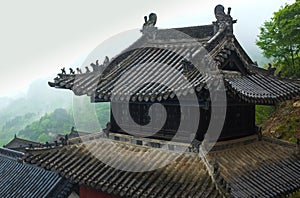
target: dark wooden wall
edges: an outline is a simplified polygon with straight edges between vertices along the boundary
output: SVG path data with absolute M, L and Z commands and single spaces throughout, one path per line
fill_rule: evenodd
M 178 101 L 170 101 L 163 104 L 167 112 L 167 119 L 162 129 L 160 130 L 154 127 L 148 131 L 156 130 L 159 132 L 150 137 L 166 140 L 170 140 L 177 133 L 181 119 L 188 121 L 185 123 L 192 123 L 194 118 L 192 112 L 193 108 L 198 108 L 200 111 L 200 120 L 196 136 L 197 140 L 203 141 L 204 135 L 207 131 L 211 118 L 211 107 L 202 102 L 197 105 L 188 104 L 185 108 L 180 108 Z M 219 140 L 225 140 L 237 138 L 253 134 L 255 133 L 255 105 L 247 104 L 228 98 L 226 117 L 225 121 Z M 134 102 L 136 103 L 130 103 L 129 108 L 130 117 L 138 124 L 143 126 L 148 124 L 150 120 L 149 109 L 153 103 L 147 102 L 149 103 Z M 126 133 L 121 128 L 127 125 L 129 116 L 124 109 L 127 106 L 123 103 L 111 103 L 116 107 L 118 115 L 121 119 L 120 122 L 121 127 L 116 122 L 113 113 L 111 113 L 111 132 Z M 183 142 L 188 141 L 191 135 L 191 131 L 183 131 L 180 138 Z M 152 119 L 162 119 L 159 113 L 152 111 Z M 188 112 L 182 116 L 181 112 L 183 109 Z M 140 135 L 144 137 L 148 135 L 141 133 Z M 222 117 L 219 115 L 215 115 L 213 116 Z M 183 128 L 189 128 L 189 125 Z M 135 130 L 139 130 L 137 127 Z
M 227 108 L 226 117 L 222 132 L 220 139 L 220 140 L 224 140 L 233 139 L 246 136 L 255 134 L 256 132 L 255 119 L 255 105 L 253 104 L 249 104 L 237 101 L 232 99 L 233 98 L 228 98 L 228 103 Z
M 128 120 L 129 116 L 136 122 L 136 125 L 146 126 L 149 123 L 151 118 L 156 122 L 162 119 L 162 115 L 154 111 L 153 111 L 151 117 L 149 114 L 149 108 L 154 103 L 143 103 L 138 102 L 134 103 L 130 103 L 129 107 L 129 111 L 130 115 L 128 116 L 128 111 L 125 111 L 126 105 L 122 103 L 110 103 L 116 107 L 118 117 L 122 119 L 119 120 L 121 127 L 116 123 L 115 116 L 111 112 L 111 131 L 125 133 L 121 129 L 123 124 L 124 126 L 128 125 Z M 180 114 L 180 108 L 178 104 L 168 103 L 163 104 L 166 110 L 167 114 L 166 122 L 161 130 L 155 126 L 148 130 L 150 131 L 159 131 L 155 136 L 156 138 L 168 140 L 173 137 L 177 130 L 178 129 L 181 117 Z M 144 137 L 148 134 L 142 134 L 140 135 Z M 134 130 L 139 130 L 138 127 Z

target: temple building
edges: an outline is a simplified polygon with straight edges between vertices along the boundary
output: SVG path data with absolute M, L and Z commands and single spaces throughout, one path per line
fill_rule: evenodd
M 111 102 L 111 106 L 117 110 L 111 114 L 111 132 L 126 133 L 121 129 L 133 127 L 128 126 L 129 120 L 129 114 L 138 125 L 145 125 L 149 122 L 149 118 L 160 120 L 160 114 L 148 111 L 153 103 L 160 103 L 165 107 L 168 116 L 164 125 L 161 129 L 154 128 L 148 130 L 160 130 L 152 136 L 159 139 L 170 140 L 178 130 L 180 121 L 185 118 L 180 116 L 183 105 L 188 112 L 183 116 L 192 119 L 193 113 L 187 114 L 197 109 L 201 112 L 200 124 L 197 130 L 196 139 L 202 141 L 210 123 L 212 99 L 218 100 L 217 96 L 211 99 L 210 90 L 214 89 L 217 94 L 220 81 L 224 83 L 227 101 L 226 108 L 226 118 L 219 140 L 226 140 L 256 134 L 255 119 L 255 104 L 271 105 L 290 98 L 299 94 L 299 85 L 287 80 L 280 79 L 254 64 L 238 42 L 233 33 L 233 22 L 231 16 L 221 12 L 224 16 L 220 17 L 216 10 L 217 21 L 210 25 L 170 29 L 157 29 L 153 26 L 145 24 L 142 31 L 144 35 L 120 55 L 113 59 L 102 73 L 100 69 L 84 74 L 61 74 L 49 85 L 56 88 L 70 89 L 77 95 L 89 95 L 92 102 Z M 190 92 L 197 95 L 198 103 L 179 104 L 178 95 L 185 96 L 188 100 Z M 178 140 L 183 142 L 185 137 L 190 137 L 189 130 Z M 178 78 L 180 73 L 189 83 L 184 82 Z M 149 83 L 139 86 L 135 85 L 141 83 L 150 79 Z M 126 105 L 129 101 L 130 112 L 126 111 Z M 178 71 L 176 74 L 172 69 Z M 209 61 L 214 61 L 212 65 Z M 138 133 L 143 133 L 137 129 Z M 212 86 L 209 90 L 208 85 Z M 115 121 L 118 116 L 118 122 Z
M 16 134 L 13 139 L 10 142 L 3 146 L 5 148 L 18 151 L 23 152 L 25 152 L 26 148 L 35 147 L 40 147 L 41 145 L 41 143 L 28 140 L 20 138 L 19 136 L 18 138 Z
M 247 54 L 233 34 L 233 24 L 237 22 L 230 16 L 231 8 L 226 14 L 223 6 L 219 5 L 215 8 L 216 21 L 209 25 L 167 29 L 159 29 L 155 27 L 157 18 L 156 14 L 151 14 L 145 20 L 140 38 L 120 54 L 102 65 L 92 64 L 93 68 L 85 73 L 72 74 L 60 73 L 49 85 L 56 88 L 72 90 L 76 96 L 88 95 L 92 102 L 111 102 L 111 119 L 104 133 L 97 134 L 87 142 L 38 152 L 32 151 L 24 158 L 26 162 L 36 164 L 45 168 L 56 171 L 73 182 L 80 184 L 80 197 L 260 197 L 275 197 L 291 195 L 300 190 L 300 149 L 298 145 L 274 139 L 263 137 L 255 123 L 255 105 L 273 105 L 300 95 L 300 85 L 295 81 L 274 76 L 270 71 L 258 67 Z M 211 122 L 222 123 L 217 139 L 207 137 Z M 211 139 L 217 141 L 208 154 L 204 152 Z M 127 170 L 131 167 L 144 167 L 150 170 L 138 172 Z M 156 169 L 152 167 L 169 159 L 175 159 L 169 163 Z M 165 112 L 153 107 L 158 104 L 164 108 Z M 180 148 L 188 148 L 182 155 Z M 161 126 L 157 125 L 161 120 L 165 121 Z M 195 116 L 198 111 L 201 116 Z M 192 127 L 196 123 L 196 129 Z

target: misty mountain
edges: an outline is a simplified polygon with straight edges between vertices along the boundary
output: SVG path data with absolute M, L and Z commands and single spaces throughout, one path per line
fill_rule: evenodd
M 73 97 L 73 92 L 66 90 L 59 90 L 48 87 L 48 79 L 42 79 L 32 83 L 29 88 L 25 97 L 11 99 L 7 98 L 0 98 L 0 102 L 2 100 L 6 102 L 0 110 L 0 145 L 5 144 L 11 140 L 15 134 L 23 138 L 35 141 L 39 141 L 43 142 L 48 141 L 53 141 L 53 135 L 69 132 L 71 127 L 78 125 L 79 129 L 86 131 L 99 131 L 106 126 L 106 124 L 109 120 L 109 103 L 91 104 L 89 97 Z M 72 107 L 76 104 L 76 108 Z
M 247 51 L 249 55 L 252 60 L 253 61 L 258 63 L 258 66 L 264 68 L 265 65 L 271 62 L 270 60 L 264 57 L 263 56 L 261 50 L 256 47 L 251 47 L 253 48 L 248 48 L 248 51 Z
M 3 97 L 1 98 L 0 99 L 0 110 L 6 107 L 11 103 L 12 99 L 7 97 Z
M 28 113 L 33 113 L 37 114 L 42 115 L 48 112 L 51 112 L 58 108 L 70 108 L 72 104 L 72 93 L 65 90 L 56 90 L 48 86 L 48 79 L 41 79 L 33 82 L 30 86 L 27 93 L 24 97 L 10 99 L 6 98 L 0 98 L 0 102 L 3 100 L 2 109 L 0 105 L 0 126 L 2 126 L 5 122 L 14 118 L 15 117 L 24 115 Z
M 33 82 L 30 86 L 25 96 L 13 98 L 4 97 L 0 98 L 0 144 L 6 143 L 13 138 L 13 136 L 25 127 L 35 121 L 41 118 L 44 114 L 52 112 L 56 109 L 61 108 L 66 109 L 70 109 L 72 105 L 72 92 L 64 90 L 58 90 L 48 87 L 48 79 L 41 79 Z
M 78 130 L 82 129 L 82 131 L 87 132 L 99 132 L 105 127 L 107 123 L 110 119 L 109 112 L 110 107 L 109 103 L 101 103 L 93 106 L 93 111 L 96 114 L 91 113 L 91 108 L 90 104 L 81 106 L 80 109 L 82 110 L 80 113 L 81 119 L 83 123 L 91 123 L 91 125 L 87 125 L 84 127 L 77 122 L 74 116 L 74 109 L 68 111 L 64 109 L 59 108 L 55 110 L 51 113 L 43 115 L 40 119 L 33 122 L 27 125 L 18 133 L 19 137 L 43 143 L 47 142 L 45 141 L 53 142 L 58 134 L 66 134 L 70 133 L 70 129 L 74 126 Z M 95 118 L 97 123 L 89 122 Z
M 12 119 L 5 122 L 0 130 L 0 146 L 1 146 L 8 143 L 13 137 L 14 135 L 18 134 L 19 131 L 25 128 L 28 124 L 29 123 L 31 123 L 38 119 L 39 119 L 40 116 L 38 114 L 32 113 L 28 113 L 26 114 L 21 116 L 17 116 Z

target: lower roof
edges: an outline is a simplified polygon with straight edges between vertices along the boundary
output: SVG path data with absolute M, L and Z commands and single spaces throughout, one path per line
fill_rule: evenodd
M 257 139 L 249 140 L 242 144 L 233 146 L 228 149 L 224 149 L 225 145 L 220 146 L 216 151 L 210 152 L 208 158 L 217 161 L 220 167 L 220 172 L 222 177 L 231 184 L 231 195 L 234 197 L 279 197 L 290 194 L 300 189 L 300 150 L 295 145 L 281 141 L 264 137 L 261 141 L 257 141 Z
M 5 148 L 12 149 L 18 149 L 18 148 L 20 149 L 28 147 L 30 147 L 30 145 L 35 146 L 37 146 L 41 144 L 41 143 L 28 140 L 20 138 L 19 138 L 15 136 L 11 141 L 4 146 Z
M 244 197 L 255 197 L 260 196 L 273 197 L 291 194 L 300 189 L 300 162 L 299 149 L 293 144 L 266 138 L 258 139 L 256 135 L 242 139 L 218 143 L 204 159 L 195 153 L 186 152 L 183 156 L 177 152 L 132 144 L 127 142 L 113 141 L 105 139 L 94 140 L 86 143 L 69 146 L 59 149 L 30 154 L 26 157 L 26 161 L 48 169 L 56 170 L 62 175 L 77 183 L 112 194 L 123 196 L 133 196 L 172 197 L 176 196 L 217 197 L 221 196 Z M 162 163 L 171 158 L 175 160 L 160 168 L 143 172 L 135 172 L 121 168 L 140 167 L 151 168 L 157 164 Z
M 74 185 L 56 173 L 41 168 L 33 165 L 23 163 L 19 160 L 17 158 L 21 157 L 22 153 L 14 151 L 7 149 L 0 149 L 0 193 L 1 197 L 62 197 L 67 197 L 71 192 Z
M 170 152 L 132 144 L 113 141 L 101 139 L 83 144 L 69 146 L 59 150 L 41 153 L 29 156 L 25 160 L 31 163 L 35 163 L 39 166 L 49 169 L 55 170 L 65 177 L 77 183 L 111 194 L 127 197 L 189 197 L 220 197 L 221 193 L 217 190 L 212 178 L 201 159 L 192 154 L 181 156 L 174 152 Z M 174 160 L 169 164 L 160 168 L 152 170 L 157 165 L 164 165 L 166 158 Z M 144 168 L 149 169 L 149 171 L 138 171 Z M 128 172 L 124 169 L 132 169 Z M 108 162 L 111 166 L 107 165 Z

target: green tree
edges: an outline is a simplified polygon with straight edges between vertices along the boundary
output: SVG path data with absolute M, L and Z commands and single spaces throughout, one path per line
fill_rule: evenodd
M 256 118 L 255 116 L 256 121 L 256 125 L 260 125 L 266 121 L 271 114 L 275 111 L 275 107 L 273 106 L 256 105 Z
M 275 12 L 273 16 L 270 21 L 266 21 L 260 29 L 260 33 L 256 43 L 263 51 L 264 56 L 273 60 L 275 64 L 275 66 L 281 70 L 283 75 L 289 77 L 293 76 L 300 77 L 300 58 L 299 54 L 300 44 L 300 0 L 296 0 L 293 4 L 281 7 L 279 11 Z
M 48 135 L 44 133 L 42 133 L 37 139 L 38 142 L 46 143 L 44 142 L 49 141 L 50 137 Z

